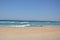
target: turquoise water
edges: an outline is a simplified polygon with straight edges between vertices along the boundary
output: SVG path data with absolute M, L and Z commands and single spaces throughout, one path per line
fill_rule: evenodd
M 35 26 L 52 26 L 50 25 L 55 26 L 57 26 L 55 25 L 60 26 L 60 21 L 36 21 L 24 20 L 0 20 L 0 26 L 12 26 L 13 27 L 14 26 L 19 27 L 17 26 L 22 27 L 27 27 L 32 26 L 30 27 Z

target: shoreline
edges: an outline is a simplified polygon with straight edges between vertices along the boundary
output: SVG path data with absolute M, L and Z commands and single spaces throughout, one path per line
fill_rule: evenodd
M 56 27 L 58 26 L 54 27 L 0 27 L 0 40 L 60 40 L 60 27 Z
M 0 27 L 60 27 L 60 25 L 48 25 L 36 26 L 27 26 L 21 25 L 23 26 L 19 25 L 0 25 Z

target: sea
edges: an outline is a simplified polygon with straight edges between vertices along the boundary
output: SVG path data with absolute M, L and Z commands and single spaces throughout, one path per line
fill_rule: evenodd
M 60 21 L 43 21 L 31 20 L 0 20 L 0 27 L 38 27 L 51 26 L 60 26 Z

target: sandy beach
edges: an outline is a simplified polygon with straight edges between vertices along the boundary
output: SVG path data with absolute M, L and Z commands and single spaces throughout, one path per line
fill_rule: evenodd
M 18 27 L 14 27 L 16 28 L 12 27 L 8 28 L 9 27 L 0 27 L 0 40 L 60 40 L 60 27 L 19 27 L 21 28 Z

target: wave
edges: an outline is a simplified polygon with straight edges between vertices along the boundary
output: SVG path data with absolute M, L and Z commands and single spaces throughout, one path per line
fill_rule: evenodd
M 27 25 L 16 25 L 16 27 L 28 27 L 32 25 L 29 24 L 25 24 Z
M 28 27 L 32 25 L 29 24 L 25 24 L 27 25 L 0 25 L 0 27 Z
M 49 22 L 43 21 L 37 22 L 31 21 L 33 22 L 26 21 L 28 22 L 24 21 L 0 21 L 0 25 L 4 26 L 13 27 L 24 27 L 35 26 L 39 26 L 52 25 L 60 25 L 60 22 L 53 22 L 47 21 Z
M 20 22 L 21 24 L 28 23 L 30 22 Z
M 6 21 L 8 22 L 4 21 L 5 22 L 1 21 L 0 23 L 19 23 L 17 22 L 10 22 Z
M 30 23 L 28 22 L 21 22 L 9 21 L 0 21 L 0 23 L 22 23 L 20 24 L 26 23 Z

